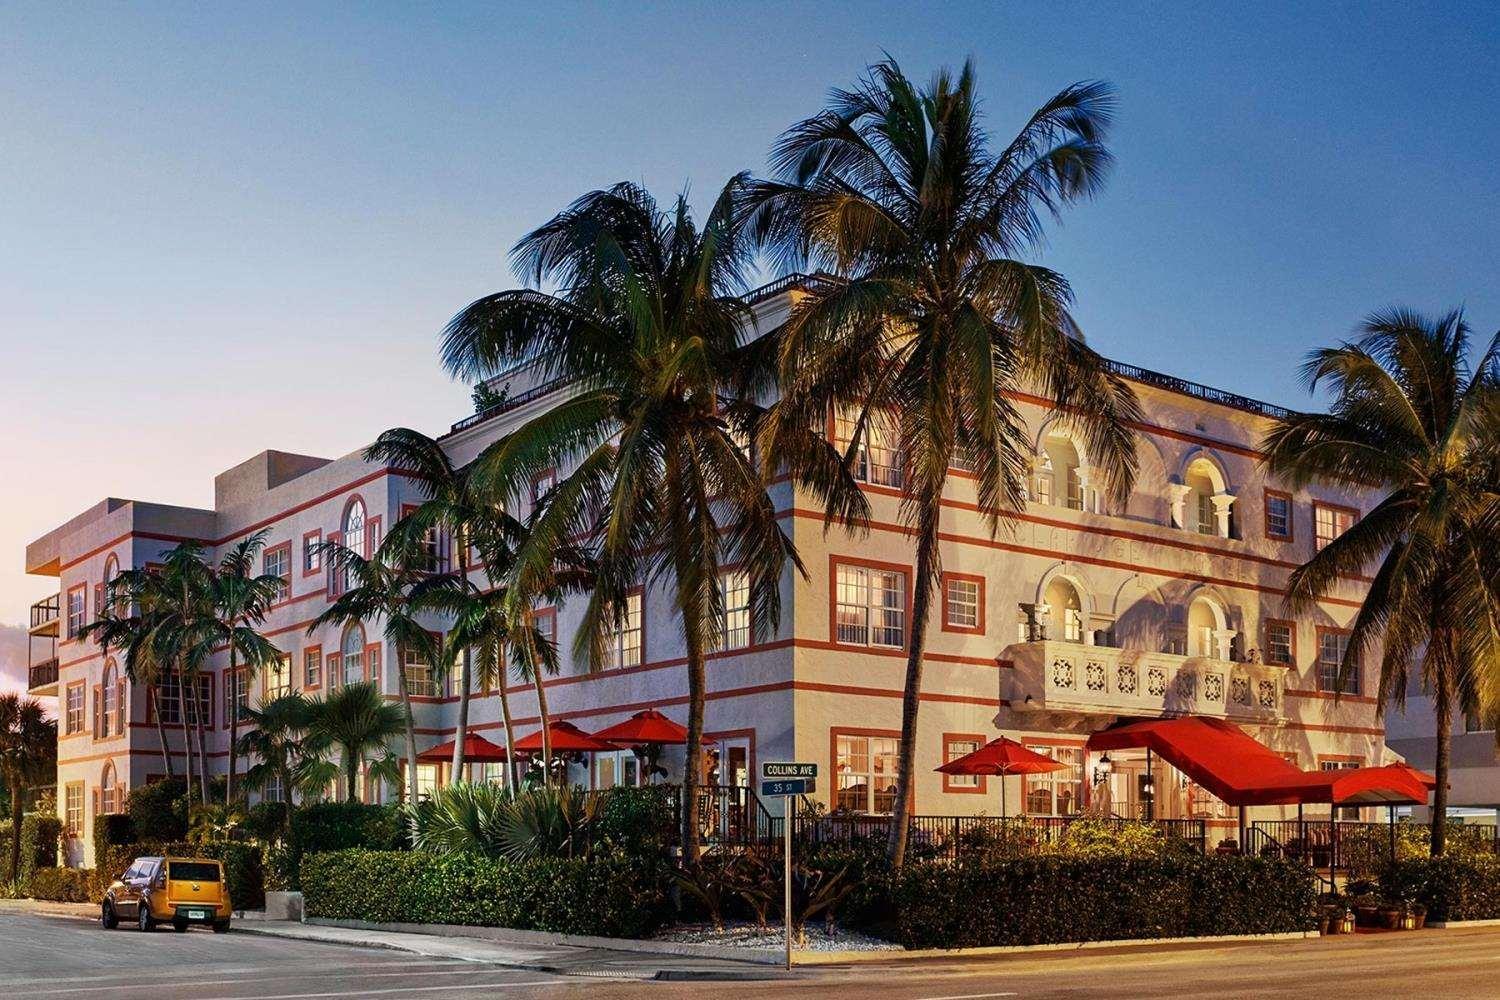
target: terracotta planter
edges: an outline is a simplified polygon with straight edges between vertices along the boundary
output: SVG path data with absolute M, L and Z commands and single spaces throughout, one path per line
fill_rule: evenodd
M 1375 906 L 1355 906 L 1354 910 L 1357 927 L 1374 927 L 1379 926 L 1379 908 Z
M 1377 911 L 1377 926 L 1391 930 L 1400 929 L 1402 914 L 1400 909 L 1394 908 L 1382 908 Z

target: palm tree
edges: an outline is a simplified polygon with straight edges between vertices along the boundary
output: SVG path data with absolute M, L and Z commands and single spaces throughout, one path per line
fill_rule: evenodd
M 431 576 L 413 562 L 415 554 L 401 534 L 388 535 L 374 555 L 368 559 L 338 543 L 323 543 L 321 549 L 332 572 L 349 581 L 349 587 L 307 627 L 309 635 L 326 624 L 345 626 L 370 620 L 381 622 L 384 638 L 398 649 L 418 652 L 425 663 L 437 666 L 442 648 L 419 620 L 432 609 L 424 606 L 414 590 Z M 396 656 L 398 690 L 404 722 L 407 767 L 406 794 L 408 802 L 417 800 L 416 738 L 409 680 L 404 655 Z
M 273 788 L 280 789 L 287 807 L 283 817 L 283 835 L 290 835 L 293 818 L 294 792 L 308 794 L 327 787 L 330 777 L 321 753 L 315 753 L 308 737 L 313 718 L 313 704 L 298 691 L 275 698 L 258 709 L 248 709 L 246 715 L 251 728 L 240 737 L 237 750 L 257 762 L 247 768 L 244 783 L 247 789 L 264 793 Z
M 761 432 L 762 456 L 769 468 L 786 452 L 785 435 L 823 424 L 831 412 L 852 418 L 845 462 L 861 461 L 875 425 L 896 445 L 902 515 L 915 535 L 916 559 L 897 783 L 887 854 L 895 867 L 904 859 L 911 799 L 926 626 L 940 565 L 941 499 L 951 466 L 964 462 L 972 471 L 979 509 L 997 534 L 1005 514 L 1023 508 L 1030 446 L 1024 420 L 1012 402 L 1020 392 L 1040 396 L 1082 437 L 1103 486 L 1116 504 L 1129 494 L 1136 462 L 1130 422 L 1140 416 L 1134 394 L 1084 343 L 1069 310 L 1072 292 L 1063 275 L 1022 259 L 1043 238 L 1042 215 L 1098 191 L 1111 158 L 1103 144 L 1114 103 L 1105 83 L 1075 83 L 1045 103 L 1005 147 L 994 152 L 979 122 L 973 65 L 967 62 L 957 78 L 945 69 L 919 89 L 890 60 L 874 67 L 854 90 L 834 90 L 824 111 L 788 129 L 772 152 L 775 179 L 757 183 L 745 203 L 745 221 L 780 268 L 823 268 L 832 279 L 813 283 L 773 342 L 782 392 Z
M 1434 701 L 1436 721 L 1436 785 L 1431 832 L 1432 854 L 1444 853 L 1452 709 L 1494 718 L 1500 708 L 1500 334 L 1493 338 L 1475 366 L 1469 363 L 1470 330 L 1458 309 L 1435 320 L 1405 309 L 1392 308 L 1369 315 L 1354 342 L 1311 352 L 1301 372 L 1310 392 L 1326 383 L 1334 397 L 1329 413 L 1297 414 L 1278 423 L 1264 442 L 1268 470 L 1297 489 L 1315 482 L 1386 491 L 1374 508 L 1290 574 L 1286 603 L 1292 613 L 1309 612 L 1345 578 L 1362 575 L 1371 563 L 1380 562 L 1351 628 L 1335 685 L 1341 690 L 1369 651 L 1382 644 L 1377 705 L 1404 704 L 1408 676 L 1414 665 Z
M 485 515 L 482 506 L 471 493 L 469 468 L 456 469 L 442 447 L 435 439 L 406 428 L 394 428 L 381 434 L 365 453 L 365 461 L 381 461 L 411 471 L 425 499 L 417 509 L 402 517 L 392 529 L 392 534 L 403 536 L 400 544 L 408 551 L 416 551 L 432 533 L 447 531 L 451 540 L 456 573 L 455 580 L 463 594 L 473 595 L 478 591 L 470 579 L 470 555 L 474 520 Z M 469 718 L 471 697 L 472 653 L 468 644 L 459 650 L 459 706 L 451 770 L 456 779 L 463 773 L 463 753 Z M 439 561 L 430 568 L 435 572 L 442 568 Z
M 358 797 L 358 781 L 361 767 L 369 762 L 371 775 L 392 782 L 400 781 L 400 760 L 389 752 L 388 742 L 406 730 L 406 721 L 401 708 L 386 701 L 374 684 L 362 682 L 343 686 L 309 702 L 305 752 L 319 757 L 330 748 L 339 748 L 347 784 L 347 799 L 354 802 Z
M 748 578 L 756 632 L 775 630 L 780 612 L 779 578 L 785 563 L 797 559 L 757 470 L 737 442 L 720 397 L 748 381 L 742 337 L 754 318 L 741 294 L 750 257 L 734 220 L 742 180 L 736 177 L 721 192 L 701 231 L 694 225 L 684 197 L 664 212 L 644 189 L 627 183 L 586 195 L 517 244 L 512 257 L 522 278 L 559 287 L 555 295 L 525 288 L 489 295 L 464 308 L 444 330 L 443 363 L 454 376 L 482 380 L 515 363 L 534 362 L 540 379 L 566 378 L 574 387 L 568 398 L 491 445 L 475 462 L 476 488 L 517 500 L 522 486 L 549 469 L 573 470 L 548 492 L 517 555 L 513 601 L 522 613 L 528 578 L 552 573 L 556 548 L 570 539 L 584 537 L 596 574 L 575 644 L 593 670 L 605 665 L 612 634 L 622 625 L 631 588 L 661 582 L 670 588 L 687 652 L 689 731 L 683 793 L 683 845 L 694 858 L 699 844 L 697 788 L 701 758 L 706 656 L 720 643 L 720 568 L 738 563 Z
M 155 719 L 165 777 L 171 780 L 174 772 L 159 695 L 159 685 L 172 666 L 160 661 L 150 640 L 159 619 L 160 596 L 157 592 L 158 576 L 139 570 L 121 572 L 107 586 L 105 608 L 80 631 L 80 635 L 98 642 L 104 657 L 112 647 L 123 652 L 123 668 L 132 685 L 144 685 L 151 712 Z
M 252 575 L 256 558 L 264 547 L 266 532 L 260 532 L 238 542 L 228 550 L 208 579 L 210 613 L 198 618 L 195 629 L 197 645 L 192 657 L 205 663 L 216 651 L 228 647 L 229 665 L 224 684 L 237 686 L 241 681 L 240 672 L 244 671 L 243 683 L 250 688 L 259 668 L 273 666 L 282 660 L 282 653 L 259 632 L 272 605 L 282 594 L 283 578 L 273 575 Z M 226 804 L 234 802 L 241 709 L 236 698 L 230 700 L 230 747 L 225 797 Z
M 35 699 L 14 693 L 0 694 L 0 776 L 9 792 L 11 820 L 10 870 L 12 878 L 20 878 L 24 796 L 27 789 L 56 779 L 56 723 L 47 719 L 43 705 Z

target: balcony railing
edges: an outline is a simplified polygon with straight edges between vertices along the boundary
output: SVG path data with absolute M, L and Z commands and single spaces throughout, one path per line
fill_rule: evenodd
M 59 660 L 55 657 L 30 666 L 28 673 L 28 689 L 34 690 L 56 684 L 58 679 L 59 665 Z
M 1144 716 L 1202 715 L 1258 722 L 1278 722 L 1284 719 L 1284 668 L 1274 666 L 1047 640 L 1012 645 L 1003 654 L 1015 667 L 1002 673 L 1002 693 L 1013 710 Z
M 33 604 L 30 609 L 30 629 L 35 630 L 45 625 L 55 623 L 60 615 L 60 595 L 54 594 Z

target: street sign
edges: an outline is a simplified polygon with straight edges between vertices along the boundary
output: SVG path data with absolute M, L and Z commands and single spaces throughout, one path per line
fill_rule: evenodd
M 808 778 L 797 778 L 795 779 L 781 779 L 763 780 L 760 784 L 760 797 L 805 795 L 814 793 L 816 789 L 816 780 Z
M 809 762 L 763 762 L 761 768 L 763 781 L 779 778 L 788 779 L 803 778 L 812 779 L 817 776 L 818 764 Z

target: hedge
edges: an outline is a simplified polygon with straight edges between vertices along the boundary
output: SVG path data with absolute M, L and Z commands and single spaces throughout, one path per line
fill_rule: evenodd
M 1445 856 L 1440 858 L 1415 858 L 1402 860 L 1386 868 L 1379 879 L 1385 898 L 1420 903 L 1426 906 L 1428 921 L 1500 919 L 1500 859 L 1493 856 Z
M 92 894 L 93 870 L 62 867 L 42 867 L 33 871 L 30 882 L 30 894 L 33 899 L 62 902 L 96 902 L 102 897 Z
M 303 857 L 308 854 L 353 849 L 380 851 L 398 850 L 407 846 L 404 828 L 395 806 L 366 804 L 355 801 L 328 801 L 299 807 L 293 812 L 290 834 L 284 845 L 266 849 L 265 864 L 268 887 L 279 890 L 296 890 L 300 888 L 300 868 Z
M 648 936 L 661 925 L 667 912 L 667 870 L 657 863 L 623 858 L 593 859 L 543 859 L 520 864 L 468 854 L 350 850 L 306 855 L 302 860 L 300 878 L 307 916 L 368 921 L 494 926 L 616 937 Z
M 23 817 L 21 832 L 21 869 L 18 874 L 11 871 L 12 822 L 9 818 L 0 822 L 0 883 L 18 882 L 24 885 L 36 869 L 57 865 L 63 823 L 54 815 L 28 814 Z
M 102 898 L 110 883 L 126 871 L 135 858 L 150 856 L 204 857 L 218 860 L 223 864 L 232 901 L 236 909 L 262 909 L 265 904 L 265 882 L 260 847 L 251 844 L 231 841 L 195 844 L 178 842 L 146 842 L 101 846 L 96 836 L 96 868 L 92 870 L 90 891 L 93 898 Z
M 1303 931 L 1314 927 L 1315 886 L 1309 869 L 1286 860 L 1237 857 L 1074 857 L 1043 856 L 954 865 L 931 862 L 910 863 L 895 880 L 892 893 L 896 939 L 907 948 L 948 948 Z

